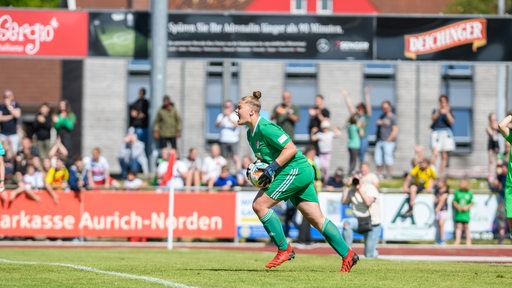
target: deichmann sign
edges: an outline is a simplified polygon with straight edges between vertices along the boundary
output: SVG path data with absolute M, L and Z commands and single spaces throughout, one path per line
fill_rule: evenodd
M 22 10 L 0 10 L 0 56 L 45 56 L 68 57 L 87 57 L 87 49 L 88 35 L 87 30 L 88 14 L 84 12 L 54 11 L 48 10 L 37 11 L 35 10 L 26 11 Z
M 410 35 L 405 35 L 405 48 L 404 54 L 407 58 L 416 59 L 416 55 L 421 54 L 426 54 L 447 49 L 453 47 L 462 45 L 472 43 L 472 51 L 475 52 L 478 48 L 487 44 L 487 41 L 486 32 L 487 34 L 486 19 L 473 19 L 462 21 L 433 30 L 418 34 Z

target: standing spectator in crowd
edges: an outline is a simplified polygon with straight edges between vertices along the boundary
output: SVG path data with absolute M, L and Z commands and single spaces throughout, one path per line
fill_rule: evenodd
M 66 149 L 69 156 L 73 157 L 74 152 L 72 148 L 72 132 L 74 128 L 76 121 L 76 116 L 72 111 L 68 101 L 66 100 L 61 100 L 58 105 L 58 112 L 53 117 L 54 127 L 57 132 L 57 141 L 60 141 Z
M 196 187 L 201 185 L 201 160 L 198 156 L 198 152 L 195 147 L 191 147 L 186 158 L 183 161 L 188 170 L 186 177 L 185 184 L 186 187 L 192 187 L 192 186 Z
M 109 164 L 106 158 L 101 155 L 101 150 L 98 146 L 92 149 L 92 157 L 86 160 L 86 168 L 87 174 L 88 184 L 91 189 L 109 189 L 111 186 L 116 187 L 120 187 L 119 183 L 111 177 L 110 172 Z
M 512 163 L 510 157 L 510 153 L 512 153 L 510 147 L 510 143 L 512 143 L 512 133 L 510 133 L 512 124 L 512 112 L 508 112 L 506 117 L 499 122 L 499 128 L 500 132 L 505 139 L 507 145 L 505 146 L 508 153 L 506 153 L 506 160 L 508 164 L 507 169 L 507 175 L 504 194 L 505 200 L 505 205 L 506 215 L 508 222 L 508 227 L 512 229 Z M 509 233 L 512 234 L 512 231 Z
M 441 95 L 439 98 L 439 108 L 432 111 L 431 138 L 432 157 L 431 160 L 432 165 L 436 166 L 438 154 L 441 153 L 441 162 L 438 175 L 444 176 L 448 165 L 448 160 L 449 152 L 455 150 L 455 143 L 452 129 L 455 119 L 449 104 L 449 98 L 445 95 Z
M 402 188 L 404 192 L 409 194 L 409 206 L 408 210 L 404 213 L 403 217 L 408 217 L 412 215 L 416 197 L 418 193 L 425 191 L 432 192 L 435 180 L 437 179 L 437 175 L 435 171 L 431 166 L 428 159 L 425 158 L 420 161 L 420 163 L 413 168 L 407 175 L 404 180 Z
M 216 120 L 216 127 L 220 128 L 220 135 L 219 139 L 221 151 L 221 155 L 229 161 L 229 163 L 233 163 L 235 167 L 240 167 L 240 162 L 238 154 L 238 147 L 240 139 L 240 130 L 237 124 L 238 117 L 234 111 L 234 105 L 232 101 L 228 100 L 223 103 L 223 112 L 218 114 Z
M 158 149 L 169 146 L 177 150 L 177 138 L 181 137 L 182 126 L 181 122 L 181 118 L 178 112 L 173 103 L 168 95 L 163 96 L 163 102 L 162 106 L 158 111 L 154 121 L 153 128 L 153 135 L 156 140 L 158 140 Z
M 129 127 L 127 135 L 123 139 L 124 143 L 121 147 L 118 159 L 121 167 L 122 173 L 122 178 L 126 179 L 128 171 L 132 171 L 136 173 L 141 172 L 145 174 L 149 173 L 148 160 L 145 151 L 145 147 L 144 142 L 138 139 L 134 127 Z
M 458 246 L 461 242 L 461 238 L 463 230 L 466 236 L 466 245 L 469 246 L 471 245 L 471 234 L 469 225 L 470 219 L 470 208 L 474 205 L 473 198 L 473 194 L 470 190 L 470 184 L 468 179 L 461 179 L 459 183 L 459 189 L 455 191 L 454 196 L 452 204 L 454 209 L 454 220 L 456 224 L 455 231 L 455 240 L 454 244 Z
M 311 135 L 314 127 L 316 127 L 316 131 L 320 131 L 321 127 L 321 122 L 325 120 L 330 120 L 330 111 L 324 107 L 324 97 L 319 94 L 315 96 L 314 102 L 314 106 L 309 108 L 308 112 L 310 116 L 308 127 L 309 133 Z M 319 151 L 318 142 L 310 138 L 310 142 L 314 145 L 316 151 Z
M 332 191 L 336 189 L 339 189 L 345 186 L 344 179 L 344 171 L 342 167 L 338 167 L 332 176 L 330 176 L 326 184 L 326 190 L 328 191 Z
M 352 175 L 352 173 L 355 169 L 357 164 L 360 152 L 361 143 L 361 139 L 363 131 L 357 124 L 357 119 L 358 119 L 356 114 L 352 114 L 348 119 L 347 132 L 348 137 L 347 144 L 349 155 L 349 174 Z
M 295 132 L 295 124 L 299 121 L 300 113 L 298 106 L 292 103 L 292 94 L 288 91 L 284 91 L 282 95 L 282 103 L 275 106 L 272 112 L 271 119 L 273 121 L 284 130 L 284 132 L 288 134 L 292 140 L 294 140 Z
M 36 142 L 40 157 L 43 158 L 47 157 L 49 151 L 51 147 L 51 130 L 53 127 L 53 122 L 50 108 L 47 102 L 40 105 L 39 110 L 35 116 L 35 120 L 33 124 L 33 131 L 35 136 Z
M 68 188 L 69 172 L 65 165 L 63 158 L 55 158 L 55 164 L 50 167 L 45 178 L 45 187 L 48 192 L 56 205 L 58 202 L 58 197 L 54 190 L 59 190 L 63 191 Z
M 313 127 L 311 133 L 310 138 L 317 143 L 318 148 L 317 152 L 319 159 L 319 167 L 321 174 L 324 177 L 323 182 L 327 181 L 328 174 L 330 169 L 332 153 L 334 138 L 341 136 L 341 131 L 335 126 L 331 125 L 330 120 L 322 120 L 320 127 L 320 132 L 317 127 Z
M 374 156 L 377 167 L 377 173 L 379 177 L 383 177 L 383 168 L 386 167 L 386 177 L 388 178 L 392 176 L 392 167 L 394 163 L 394 151 L 396 147 L 396 138 L 398 134 L 398 128 L 395 114 L 393 112 L 392 106 L 390 101 L 386 100 L 381 103 L 382 114 L 376 122 L 377 128 L 377 133 L 376 137 L 377 139 Z
M 488 138 L 487 148 L 488 154 L 488 177 L 489 181 L 492 181 L 492 178 L 496 175 L 495 168 L 497 157 L 500 151 L 500 146 L 498 140 L 499 130 L 497 118 L 496 113 L 491 112 L 488 117 L 489 122 L 486 131 Z
M 18 120 L 22 117 L 22 112 L 20 107 L 17 102 L 14 101 L 14 94 L 12 90 L 4 90 L 4 97 L 3 101 L 0 105 L 0 137 L 7 140 L 7 143 L 11 148 L 15 155 L 18 151 L 18 147 L 19 141 L 17 132 L 18 124 Z
M 447 218 L 449 189 L 448 182 L 445 177 L 440 177 L 434 187 L 434 203 L 435 215 L 436 237 L 436 244 L 445 245 L 445 238 L 444 225 Z
M 355 217 L 345 219 L 343 232 L 344 238 L 350 247 L 353 241 L 353 232 L 355 231 L 364 235 L 364 253 L 366 258 L 375 258 L 379 255 L 376 249 L 382 228 L 381 223 L 380 197 L 378 189 L 371 184 L 363 183 L 360 174 L 356 173 L 349 179 L 350 187 L 344 187 L 342 198 L 342 204 L 352 204 L 352 210 Z
M 360 168 L 361 178 L 362 183 L 372 184 L 373 185 L 378 189 L 380 189 L 380 182 L 378 176 L 370 170 L 370 164 L 367 162 L 363 162 L 360 164 Z
M 30 199 L 36 202 L 40 202 L 41 198 L 34 193 L 44 188 L 45 184 L 43 178 L 43 174 L 35 169 L 34 165 L 30 164 L 26 166 L 26 173 L 22 176 L 22 180 L 18 182 L 18 187 L 12 191 L 8 207 L 10 207 L 15 200 L 19 195 L 24 194 Z
M 227 165 L 227 161 L 221 154 L 221 150 L 219 144 L 213 143 L 210 148 L 210 153 L 203 161 L 202 165 L 201 174 L 202 184 L 207 186 L 211 189 L 214 185 L 215 180 L 219 177 L 223 166 Z
M 214 183 L 214 186 L 219 187 L 219 190 L 224 191 L 232 190 L 234 186 L 238 186 L 237 180 L 235 176 L 231 174 L 229 165 L 226 165 L 222 167 L 221 173 Z
M 367 126 L 371 118 L 372 108 L 370 98 L 370 87 L 366 86 L 364 90 L 364 102 L 361 102 L 354 108 L 348 94 L 347 90 L 342 90 L 342 94 L 344 98 L 347 107 L 351 115 L 356 114 L 357 116 L 357 124 L 362 131 L 362 135 L 360 137 L 360 141 L 359 160 L 362 164 L 365 160 L 365 155 L 369 147 Z
M 495 223 L 498 230 L 498 244 L 503 244 L 505 237 L 505 233 L 507 229 L 507 223 L 505 207 L 505 195 L 504 195 L 506 183 L 507 175 L 507 167 L 505 162 L 501 159 L 497 159 L 496 169 L 496 176 L 492 178 L 489 182 L 489 187 L 491 191 L 495 195 L 497 202 L 497 207 L 495 219 Z
M 144 143 L 146 150 L 146 156 L 149 154 L 147 149 L 149 145 L 148 144 L 148 138 L 149 116 L 149 101 L 145 98 L 146 94 L 146 89 L 143 87 L 141 87 L 138 92 L 138 96 L 137 100 L 132 103 L 129 107 L 129 127 L 133 127 L 138 140 L 142 141 Z

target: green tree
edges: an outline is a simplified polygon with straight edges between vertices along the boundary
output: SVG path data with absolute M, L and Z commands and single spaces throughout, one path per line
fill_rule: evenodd
M 33 8 L 59 8 L 61 4 L 61 0 L 0 0 L 0 7 L 17 7 L 24 8 L 22 7 Z
M 449 5 L 445 8 L 443 12 L 447 14 L 498 14 L 498 0 L 452 0 Z M 511 14 L 512 10 L 512 0 L 505 0 L 505 13 Z

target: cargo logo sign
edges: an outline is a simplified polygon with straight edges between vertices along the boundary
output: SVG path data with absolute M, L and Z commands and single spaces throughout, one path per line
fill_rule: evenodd
M 478 48 L 487 45 L 487 24 L 486 19 L 480 18 L 475 19 L 471 19 L 458 22 L 429 31 L 417 34 L 407 35 L 404 36 L 404 56 L 411 59 L 416 59 L 417 55 L 427 54 L 466 44 L 472 43 L 472 49 L 474 53 Z

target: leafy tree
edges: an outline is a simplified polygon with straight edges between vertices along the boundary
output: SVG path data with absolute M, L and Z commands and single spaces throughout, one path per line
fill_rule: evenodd
M 447 14 L 498 14 L 498 0 L 477 0 L 479 1 L 471 0 L 452 0 L 443 12 Z M 505 13 L 512 14 L 512 0 L 505 0 Z
M 0 7 L 16 7 L 25 8 L 23 7 L 30 8 L 57 8 L 61 7 L 61 2 L 64 2 L 61 0 L 0 0 Z

